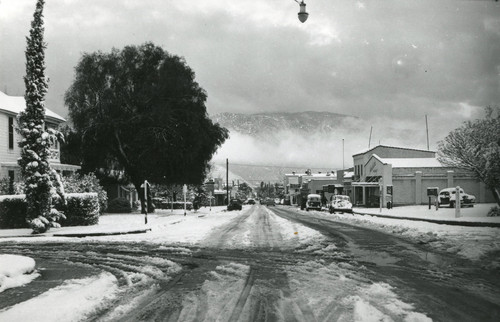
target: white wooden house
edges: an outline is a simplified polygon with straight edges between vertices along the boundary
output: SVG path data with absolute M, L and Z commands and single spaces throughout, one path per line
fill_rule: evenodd
M 20 149 L 17 144 L 21 136 L 16 132 L 17 122 L 16 116 L 24 110 L 26 105 L 24 97 L 20 96 L 10 96 L 0 91 L 0 178 L 9 177 L 12 182 L 20 180 L 20 170 L 17 161 L 20 156 Z M 63 164 L 60 161 L 60 145 L 51 146 L 51 155 L 49 161 L 53 169 L 63 174 L 77 171 L 80 167 L 75 165 Z M 60 123 L 65 122 L 64 118 L 49 109 L 46 109 L 46 118 L 45 120 L 47 128 L 56 128 Z

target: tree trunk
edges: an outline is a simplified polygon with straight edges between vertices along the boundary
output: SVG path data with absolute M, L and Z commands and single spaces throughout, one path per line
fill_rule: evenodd
M 500 189 L 495 187 L 493 188 L 491 188 L 491 190 L 495 199 L 496 202 L 499 207 L 500 205 Z
M 144 197 L 144 192 L 142 187 L 140 186 L 144 183 L 142 182 L 135 182 L 133 183 L 135 188 L 138 193 L 139 198 L 141 206 L 141 213 L 145 213 L 145 212 L 146 201 Z

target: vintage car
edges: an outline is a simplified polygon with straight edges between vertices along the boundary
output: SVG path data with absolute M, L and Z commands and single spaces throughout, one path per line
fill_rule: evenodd
M 307 196 L 306 207 L 306 211 L 313 210 L 321 210 L 321 196 L 318 194 L 310 194 Z
M 454 208 L 456 203 L 456 188 L 445 188 L 440 191 L 438 197 L 438 201 L 439 205 L 446 204 L 448 204 L 450 208 Z M 462 207 L 473 207 L 475 200 L 476 199 L 474 195 L 470 195 L 464 192 L 464 190 L 460 188 L 460 192 L 461 204 Z
M 344 212 L 348 212 L 352 213 L 352 204 L 348 195 L 334 195 L 330 204 L 329 208 L 329 212 L 332 213 L 337 212 L 337 211 L 342 213 Z
M 275 200 L 270 198 L 266 198 L 264 202 L 265 205 L 268 206 L 274 206 L 276 205 Z
M 231 199 L 228 206 L 227 205 L 227 209 L 228 211 L 237 210 L 242 210 L 242 202 L 240 200 L 236 199 Z
M 245 203 L 246 204 L 252 205 L 256 204 L 255 199 L 251 198 L 250 198 L 246 200 Z

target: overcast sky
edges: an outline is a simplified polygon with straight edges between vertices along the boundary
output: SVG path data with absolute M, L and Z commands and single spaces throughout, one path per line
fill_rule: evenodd
M 352 115 L 383 124 L 380 119 L 397 123 L 401 129 L 419 124 L 424 125 L 426 113 L 435 138 L 432 144 L 465 120 L 479 117 L 486 105 L 500 105 L 500 2 L 484 0 L 380 0 L 376 1 L 332 0 L 307 0 L 308 21 L 303 24 L 297 20 L 298 4 L 291 0 L 193 0 L 185 1 L 153 0 L 47 0 L 44 10 L 47 75 L 50 79 L 47 106 L 64 116 L 68 115 L 62 97 L 74 78 L 74 69 L 83 52 L 105 51 L 151 41 L 173 54 L 183 56 L 196 73 L 198 82 L 208 93 L 208 113 L 231 112 L 301 111 L 306 110 L 328 111 Z M 36 0 L 0 0 L 0 89 L 12 95 L 23 95 L 25 67 L 24 51 Z

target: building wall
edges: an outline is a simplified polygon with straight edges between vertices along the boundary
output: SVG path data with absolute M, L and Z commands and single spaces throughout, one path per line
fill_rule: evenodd
M 394 205 L 428 204 L 427 187 L 437 187 L 438 191 L 446 188 L 459 186 L 468 194 L 475 195 L 477 203 L 494 203 L 495 201 L 492 192 L 487 189 L 483 183 L 476 179 L 472 175 L 468 175 L 461 172 L 456 173 L 451 171 L 445 173 L 437 174 L 427 173 L 425 170 L 420 173 L 417 171 L 412 174 L 393 176 L 394 195 L 393 199 Z M 435 200 L 432 197 L 432 202 Z
M 18 133 L 14 129 L 14 148 L 9 150 L 9 134 L 8 123 L 9 117 L 13 117 L 14 121 L 14 125 L 15 127 L 17 122 L 14 114 L 0 113 L 0 162 L 17 162 L 17 159 L 21 153 L 17 144 L 19 137 Z

